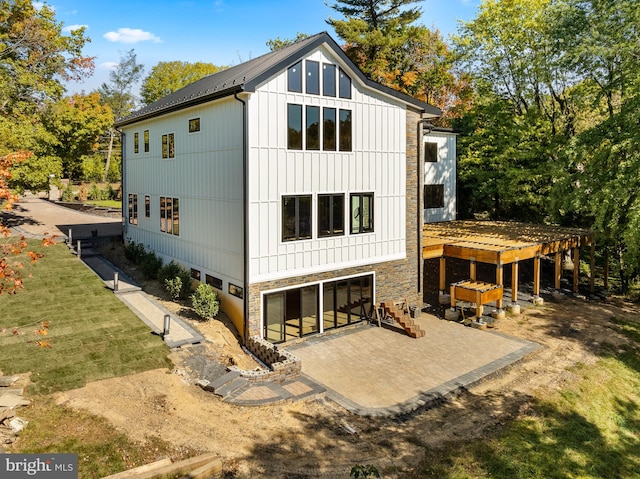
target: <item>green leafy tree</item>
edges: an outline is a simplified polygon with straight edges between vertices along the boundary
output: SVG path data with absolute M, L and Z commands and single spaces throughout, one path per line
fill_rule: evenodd
M 168 95 L 204 77 L 215 73 L 225 68 L 219 67 L 213 64 L 201 62 L 192 63 L 180 61 L 171 61 L 169 62 L 160 62 L 152 68 L 148 76 L 143 80 L 140 93 L 143 103 L 147 105 Z
M 133 92 L 134 87 L 141 79 L 144 72 L 144 65 L 137 63 L 136 52 L 132 49 L 121 55 L 120 60 L 115 69 L 110 72 L 109 77 L 109 82 L 103 83 L 98 91 L 106 104 L 110 107 L 115 119 L 121 119 L 134 110 L 137 104 L 137 100 Z M 114 145 L 116 141 L 120 144 L 120 136 L 114 125 L 111 125 L 107 131 L 108 142 L 106 163 L 102 179 L 105 181 L 110 170 L 112 157 L 114 150 Z
M 113 124 L 114 118 L 109 106 L 101 102 L 99 93 L 92 93 L 87 95 L 77 94 L 48 104 L 42 116 L 44 126 L 55 139 L 50 145 L 51 149 L 51 155 L 61 158 L 62 162 L 63 173 L 67 178 L 79 179 L 83 178 L 83 159 L 96 153 L 100 136 Z
M 279 37 L 267 41 L 266 44 L 270 49 L 271 51 L 275 51 L 292 44 L 305 39 L 309 37 L 309 35 L 304 33 L 297 33 L 293 39 L 282 39 Z

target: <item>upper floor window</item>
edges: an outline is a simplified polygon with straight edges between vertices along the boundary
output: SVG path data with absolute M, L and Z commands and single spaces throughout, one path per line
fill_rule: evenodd
M 195 119 L 190 119 L 188 124 L 189 132 L 190 133 L 199 132 L 200 130 L 200 118 L 193 118 Z
M 305 62 L 306 70 L 306 94 L 312 94 L 319 95 L 320 93 L 319 65 L 319 63 L 315 61 L 308 60 Z
M 344 194 L 329 194 L 325 195 L 321 194 L 318 197 L 318 237 L 322 237 L 344 235 Z
M 349 76 L 341 69 L 339 69 L 339 98 L 351 99 L 351 80 Z
M 444 208 L 444 184 L 436 184 L 434 185 L 424 185 L 424 209 L 433 208 Z
M 134 134 L 134 152 L 135 154 L 139 153 L 139 134 L 140 133 L 136 132 Z
M 425 142 L 424 154 L 425 156 L 424 162 L 438 162 L 438 144 L 434 142 Z
M 179 217 L 179 199 L 170 197 L 160 197 L 160 231 L 175 235 L 179 235 L 180 226 Z
M 136 225 L 138 224 L 138 194 L 128 194 L 128 216 L 129 224 Z
M 320 107 L 314 106 L 306 106 L 306 150 L 320 150 Z
M 302 195 L 300 196 L 283 196 L 282 201 L 282 241 L 288 241 L 306 239 L 312 238 L 312 199 L 311 195 Z
M 287 147 L 290 149 L 302 150 L 302 105 L 292 104 L 288 104 L 288 114 L 287 143 Z
M 323 110 L 323 150 L 330 151 L 336 151 L 336 108 L 328 108 L 324 107 Z
M 150 197 L 151 196 L 147 195 L 145 197 L 145 216 L 146 218 L 150 218 Z
M 144 130 L 143 134 L 144 148 L 144 152 L 149 152 L 149 130 Z
M 373 202 L 374 198 L 373 193 L 355 193 L 351 195 L 351 233 L 354 234 L 373 232 L 374 219 Z
M 302 61 L 300 61 L 288 68 L 287 77 L 288 87 L 287 85 L 288 91 L 297 92 L 302 92 Z
M 331 64 L 323 64 L 323 95 L 335 97 L 336 95 L 336 66 Z
M 340 109 L 339 114 L 339 151 L 352 151 L 352 114 L 351 110 L 346 110 Z
M 175 152 L 174 133 L 171 133 L 162 135 L 162 158 L 175 158 Z

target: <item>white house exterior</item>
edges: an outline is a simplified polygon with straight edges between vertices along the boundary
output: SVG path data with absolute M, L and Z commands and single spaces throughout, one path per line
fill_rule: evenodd
M 456 184 L 457 180 L 456 157 L 456 133 L 448 129 L 427 127 L 424 136 L 424 168 L 423 172 L 424 182 L 424 222 L 429 223 L 455 220 L 457 211 L 456 200 Z
M 193 277 L 218 289 L 224 309 L 244 337 L 259 336 L 276 343 L 316 334 L 360 321 L 377 302 L 407 299 L 410 303 L 421 304 L 422 261 L 420 244 L 423 218 L 432 220 L 424 206 L 423 185 L 432 178 L 423 171 L 423 123 L 441 114 L 438 109 L 366 79 L 328 34 L 323 33 L 205 78 L 117 122 L 123 134 L 124 237 L 156 252 L 167 262 L 173 259 L 191 270 Z M 445 134 L 441 151 L 455 152 Z M 437 221 L 456 210 L 442 211 Z

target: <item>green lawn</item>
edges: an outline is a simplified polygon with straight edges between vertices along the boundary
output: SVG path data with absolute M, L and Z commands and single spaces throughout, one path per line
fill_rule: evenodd
M 84 204 L 108 208 L 119 209 L 121 209 L 122 205 L 121 201 L 113 200 L 87 200 Z
M 516 479 L 607 478 L 640 478 L 640 352 L 635 344 L 625 349 L 603 350 L 601 359 L 594 365 L 582 365 L 571 371 L 579 379 L 551 396 L 535 399 L 532 407 L 526 415 L 509 423 L 492 438 L 466 443 L 450 443 L 438 449 L 425 449 L 425 457 L 416 478 L 434 477 L 454 479 L 491 477 Z M 635 342 L 640 336 L 640 324 L 612 318 L 614 327 Z
M 32 241 L 29 249 L 42 252 L 45 256 L 36 263 L 25 268 L 23 276 L 25 288 L 14 295 L 0 295 L 0 370 L 6 375 L 31 371 L 31 392 L 48 393 L 80 387 L 87 382 L 172 365 L 166 355 L 170 352 L 160 337 L 151 334 L 150 329 L 125 306 L 104 284 L 98 277 L 70 252 L 65 245 L 59 244 L 45 248 Z

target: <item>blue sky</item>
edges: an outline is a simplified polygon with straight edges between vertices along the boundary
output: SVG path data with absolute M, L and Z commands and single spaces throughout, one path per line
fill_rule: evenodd
M 330 16 L 339 17 L 336 12 L 325 4 L 333 1 L 317 0 L 113 0 L 106 1 L 87 0 L 46 0 L 47 4 L 56 11 L 56 19 L 68 29 L 86 25 L 86 34 L 92 41 L 85 46 L 84 54 L 95 57 L 96 68 L 93 77 L 82 82 L 67 84 L 68 93 L 95 90 L 108 79 L 109 68 L 118 62 L 121 54 L 133 48 L 137 55 L 137 60 L 145 66 L 145 77 L 158 62 L 165 61 L 209 62 L 218 65 L 234 65 L 268 52 L 267 40 L 277 38 L 292 38 L 299 32 L 310 34 L 327 31 L 340 43 L 337 37 L 325 20 Z M 419 3 L 424 13 L 418 23 L 439 28 L 445 37 L 456 32 L 458 20 L 470 20 L 475 16 L 480 0 L 425 0 Z

